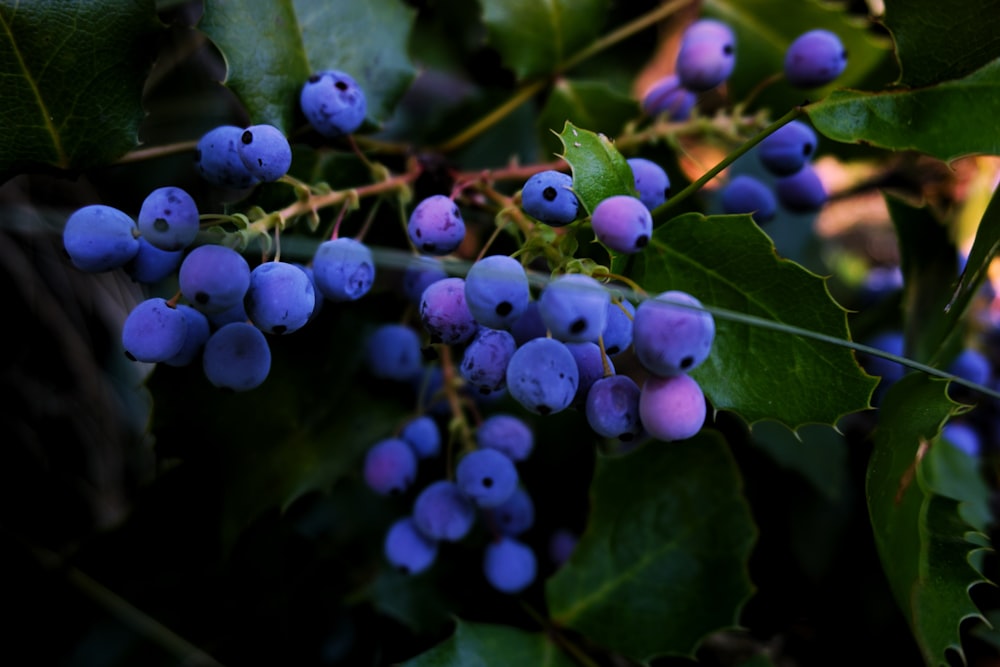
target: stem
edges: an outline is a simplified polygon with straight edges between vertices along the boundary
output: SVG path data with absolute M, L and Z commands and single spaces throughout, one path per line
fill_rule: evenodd
M 532 606 L 524 600 L 520 600 L 520 604 L 527 614 L 540 625 L 548 636 L 568 653 L 583 667 L 599 667 L 599 663 L 594 660 L 580 647 L 563 635 L 555 625 Z
M 192 151 L 197 147 L 198 140 L 192 140 L 190 141 L 182 142 L 136 150 L 128 153 L 120 158 L 116 163 L 123 164 L 137 162 Z
M 804 111 L 803 106 L 796 106 L 781 117 L 770 124 L 760 132 L 733 151 L 680 192 L 669 199 L 653 211 L 654 220 L 662 220 L 667 212 L 678 203 L 699 190 L 722 171 L 776 130 L 799 117 Z
M 491 112 L 435 148 L 436 152 L 445 153 L 453 151 L 484 132 L 493 126 L 526 101 L 532 97 L 549 83 L 547 79 L 538 79 L 523 85 L 505 102 Z

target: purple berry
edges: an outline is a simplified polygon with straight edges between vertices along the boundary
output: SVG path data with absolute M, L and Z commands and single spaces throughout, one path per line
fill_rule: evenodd
M 435 256 L 447 255 L 457 249 L 464 239 L 466 231 L 464 220 L 456 203 L 448 195 L 436 194 L 427 197 L 420 201 L 412 211 L 407 224 L 407 230 L 410 240 L 419 251 Z
M 670 193 L 670 179 L 663 167 L 649 159 L 641 158 L 632 158 L 627 160 L 633 174 L 635 187 L 639 194 L 639 198 L 650 211 L 665 203 Z
M 706 418 L 707 410 L 703 392 L 699 384 L 687 374 L 665 377 L 649 376 L 642 385 L 639 397 L 639 414 L 643 429 L 654 438 L 665 441 L 683 440 L 694 436 L 702 427 Z
M 777 201 L 775 193 L 767 184 L 755 177 L 747 174 L 738 174 L 730 179 L 722 189 L 720 195 L 721 205 L 724 212 L 728 214 L 751 214 L 754 220 L 760 225 L 773 219 L 777 211 Z
M 520 535 L 532 527 L 535 517 L 535 507 L 532 499 L 524 487 L 519 486 L 507 500 L 495 507 L 489 508 L 485 513 L 488 520 L 494 528 L 504 535 L 513 536 Z
M 775 183 L 775 192 L 778 202 L 788 210 L 795 213 L 811 213 L 820 210 L 827 201 L 827 194 L 824 184 L 810 164 L 805 164 L 799 171 L 791 175 L 778 178 Z
M 683 121 L 690 117 L 692 111 L 697 101 L 697 95 L 681 85 L 679 77 L 675 74 L 670 74 L 658 80 L 645 93 L 642 100 L 642 107 L 645 113 L 651 116 L 657 116 L 664 113 L 670 121 Z
M 568 407 L 575 397 L 580 375 L 574 357 L 564 343 L 552 338 L 536 338 L 525 343 L 516 350 L 507 367 L 507 385 L 510 396 L 531 412 L 542 415 L 554 414 Z
M 724 82 L 732 73 L 735 62 L 735 36 L 729 27 L 719 22 L 707 18 L 694 23 L 685 30 L 676 62 L 676 73 L 683 87 L 694 92 L 701 92 L 709 90 Z
M 587 394 L 585 412 L 588 423 L 595 433 L 607 438 L 616 438 L 625 442 L 633 441 L 642 431 L 642 425 L 639 415 L 640 386 L 628 375 L 613 375 L 596 380 Z
M 309 123 L 321 135 L 331 138 L 351 133 L 357 130 L 364 122 L 367 112 L 367 100 L 364 92 L 353 77 L 339 70 L 322 70 L 311 75 L 300 91 L 299 101 L 301 110 Z
M 629 301 L 623 298 L 613 297 L 608 305 L 608 313 L 605 328 L 602 335 L 606 353 L 611 357 L 622 353 L 631 346 L 633 337 L 633 321 L 636 307 Z
M 815 88 L 832 82 L 843 72 L 847 64 L 847 53 L 839 37 L 833 32 L 823 29 L 814 29 L 799 35 L 789 46 L 785 53 L 784 72 L 787 81 L 794 86 L 801 88 Z
M 599 346 L 595 343 L 587 342 L 567 343 L 566 346 L 576 359 L 579 376 L 579 381 L 577 391 L 573 401 L 574 406 L 581 409 L 585 407 L 588 393 L 595 382 L 605 376 L 604 359 Z M 614 367 L 610 359 L 607 359 L 609 373 L 614 373 Z
M 526 310 L 530 297 L 528 278 L 524 268 L 518 260 L 506 255 L 490 255 L 473 263 L 465 277 L 465 290 L 468 306 L 477 322 L 486 327 L 494 329 L 510 329 L 514 323 Z
M 363 473 L 366 484 L 379 495 L 401 495 L 411 486 L 416 476 L 417 468 L 417 457 L 408 443 L 398 438 L 387 438 L 377 442 L 368 449 L 364 460 Z
M 476 429 L 476 441 L 480 448 L 496 449 L 515 462 L 522 461 L 528 458 L 534 446 L 534 437 L 530 426 L 522 419 L 514 415 L 503 413 L 497 413 L 486 418 Z
M 195 308 L 207 314 L 217 314 L 235 307 L 243 308 L 243 301 L 250 284 L 250 268 L 245 258 L 237 251 L 227 246 L 209 244 L 193 248 L 181 262 L 178 273 L 179 286 L 182 294 Z
M 506 368 L 517 347 L 513 337 L 509 332 L 482 327 L 465 348 L 459 370 L 461 375 L 475 391 L 482 395 L 489 395 L 504 389 L 506 382 Z
M 539 313 L 543 322 L 554 339 L 566 342 L 596 342 L 603 331 L 606 323 L 608 302 L 610 302 L 610 294 L 606 288 L 594 278 L 583 274 L 563 274 L 551 281 L 543 290 L 538 301 Z M 648 215 L 647 211 L 636 198 L 632 200 Z
M 690 294 L 672 289 L 644 301 L 637 307 L 633 324 L 633 346 L 639 362 L 650 373 L 660 376 L 678 375 L 693 370 L 707 358 L 713 343 L 715 332 L 714 318 L 706 311 L 700 310 L 702 303 Z
M 567 225 L 580 217 L 582 213 L 580 203 L 572 188 L 573 182 L 571 175 L 555 170 L 547 170 L 534 174 L 528 178 L 522 187 L 521 196 L 522 207 L 528 215 L 548 225 L 557 227 Z
M 648 244 L 652 234 L 653 223 L 649 206 L 641 200 L 629 195 L 615 195 L 602 200 L 594 209 L 591 218 L 592 227 L 598 239 L 613 251 L 628 254 L 633 254 L 640 251 Z
M 472 339 L 479 327 L 467 305 L 465 294 L 465 279 L 455 276 L 432 283 L 424 292 L 419 305 L 419 317 L 424 328 L 431 336 L 432 340 L 450 345 L 464 343 Z
M 473 526 L 476 516 L 476 506 L 470 498 L 460 491 L 457 485 L 450 480 L 440 479 L 426 486 L 417 496 L 413 504 L 412 516 L 420 532 L 432 540 L 459 541 L 467 535 Z
M 798 172 L 815 154 L 818 142 L 816 133 L 807 123 L 796 120 L 782 126 L 762 140 L 758 146 L 756 152 L 761 163 L 768 171 L 776 176 L 786 176 Z

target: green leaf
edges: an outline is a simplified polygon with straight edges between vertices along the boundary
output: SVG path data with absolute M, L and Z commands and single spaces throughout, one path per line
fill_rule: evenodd
M 914 150 L 948 161 L 974 154 L 1000 155 L 1000 125 L 996 124 L 995 111 L 1000 105 L 1000 59 L 991 62 L 963 78 L 915 90 L 872 92 L 836 90 L 823 100 L 807 105 L 805 109 L 817 130 L 829 138 L 846 143 L 862 143 L 892 150 Z
M 607 0 L 481 0 L 483 19 L 487 29 L 490 43 L 500 54 L 504 64 L 512 69 L 520 79 L 555 72 L 571 56 L 602 34 L 609 4 Z
M 793 470 L 809 481 L 822 496 L 832 502 L 841 500 L 849 478 L 847 444 L 843 435 L 830 426 L 816 424 L 804 426 L 794 433 L 782 425 L 772 422 L 758 422 L 752 429 L 753 444 L 766 452 L 780 466 Z
M 415 12 L 400 0 L 369 0 L 362 2 L 339 0 L 207 0 L 199 27 L 219 48 L 227 64 L 226 84 L 246 107 L 252 123 L 270 123 L 288 133 L 294 128 L 300 88 L 311 73 L 324 69 L 342 70 L 354 77 L 366 95 L 369 119 L 378 124 L 386 119 L 413 78 L 414 70 L 406 50 Z
M 457 620 L 455 633 L 449 639 L 419 656 L 402 663 L 402 667 L 505 667 L 509 665 L 528 665 L 542 667 L 572 667 L 576 664 L 542 633 L 532 633 L 512 627 Z
M 638 197 L 634 182 L 634 177 L 625 157 L 621 154 L 607 136 L 577 127 L 571 121 L 566 121 L 559 137 L 563 145 L 563 152 L 562 156 L 571 167 L 573 179 L 573 189 L 581 203 L 589 214 L 598 203 L 611 196 L 625 194 Z
M 0 179 L 16 172 L 43 168 L 80 169 L 109 164 L 138 145 L 138 128 L 145 114 L 141 104 L 144 84 L 154 59 L 162 25 L 157 18 L 152 0 L 115 0 L 66 3 L 0 1 L 0 114 L 4 129 L 0 136 Z
M 930 485 L 924 463 L 928 448 L 943 446 L 934 442 L 946 420 L 963 409 L 947 397 L 947 382 L 913 372 L 893 385 L 882 402 L 866 482 L 866 491 L 876 546 L 893 594 L 909 624 L 927 665 L 947 665 L 945 653 L 948 648 L 961 651 L 959 625 L 962 620 L 980 614 L 967 593 L 970 587 L 981 580 L 969 561 L 974 545 L 965 538 L 971 528 L 961 518 L 956 500 L 936 494 Z
M 785 325 L 841 340 L 850 340 L 845 310 L 831 298 L 825 280 L 790 261 L 778 257 L 768 236 L 747 215 L 707 216 L 691 213 L 673 218 L 656 229 L 649 246 L 636 256 L 634 279 L 652 295 L 669 290 L 683 290 L 700 299 L 704 305 L 767 320 L 779 329 Z M 806 423 L 836 424 L 842 415 L 867 408 L 877 380 L 862 372 L 849 348 L 780 330 L 716 315 L 716 337 L 709 358 L 692 372 L 717 410 L 733 410 L 751 424 L 766 419 L 781 422 L 794 430 Z
M 1000 57 L 1000 15 L 993 0 L 966 0 L 956 3 L 942 3 L 937 0 L 885 0 L 885 12 L 881 21 L 892 35 L 901 72 L 898 84 L 909 87 L 919 87 L 962 77 Z
M 715 433 L 704 432 L 689 440 L 666 444 L 653 440 L 625 456 L 599 458 L 591 488 L 591 513 L 588 524 L 570 559 L 547 581 L 546 594 L 553 621 L 576 630 L 600 645 L 642 662 L 663 654 L 691 656 L 707 633 L 735 626 L 741 608 L 753 591 L 746 564 L 758 534 L 742 493 L 742 480 L 725 442 Z
M 639 116 L 639 104 L 634 98 L 624 95 L 607 83 L 600 81 L 576 81 L 568 79 L 559 79 L 548 94 L 545 105 L 538 116 L 541 143 L 546 148 L 545 155 L 560 151 L 561 144 L 555 133 L 568 121 L 578 128 L 583 127 L 590 128 L 612 137 L 619 135 L 628 122 Z
M 956 317 L 951 313 L 964 313 L 986 279 L 988 270 L 1000 246 L 1000 191 L 995 189 L 977 227 L 976 235 L 964 269 L 947 308 L 951 317 Z

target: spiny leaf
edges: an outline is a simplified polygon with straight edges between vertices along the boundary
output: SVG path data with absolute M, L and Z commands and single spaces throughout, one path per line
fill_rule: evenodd
M 578 127 L 592 128 L 609 136 L 617 136 L 628 122 L 639 116 L 638 101 L 625 95 L 604 81 L 559 79 L 552 88 L 538 117 L 541 143 L 553 153 L 560 149 L 561 143 L 552 132 L 567 121 Z
M 633 174 L 626 160 L 607 136 L 577 127 L 567 120 L 559 137 L 563 145 L 563 157 L 572 169 L 574 191 L 588 214 L 604 199 L 614 195 L 626 194 L 638 197 L 635 187 Z
M 692 655 L 701 639 L 710 632 L 734 626 L 742 606 L 754 590 L 747 573 L 747 562 L 756 538 L 756 529 L 742 494 L 742 481 L 725 443 L 716 433 L 703 432 L 692 439 L 668 444 L 651 441 L 626 456 L 599 459 L 591 489 L 592 507 L 589 522 L 569 561 L 547 582 L 546 595 L 554 622 L 575 629 L 599 644 L 643 662 L 660 655 Z
M 572 667 L 576 664 L 543 634 L 527 632 L 513 627 L 457 620 L 455 634 L 444 642 L 417 657 L 402 663 L 402 667 L 504 667 L 508 665 L 530 665 L 540 667 Z
M 636 256 L 634 279 L 652 295 L 669 290 L 684 290 L 702 301 L 705 306 L 725 309 L 844 340 L 850 340 L 845 310 L 831 298 L 824 280 L 795 263 L 777 257 L 772 242 L 747 215 L 707 216 L 691 212 L 669 220 L 655 230 L 650 246 Z M 767 419 L 781 422 L 793 429 L 807 423 L 836 424 L 842 415 L 867 408 L 876 380 L 863 372 L 849 348 L 722 317 L 716 317 L 717 332 L 709 358 L 692 372 L 717 410 L 734 410 L 750 424 Z

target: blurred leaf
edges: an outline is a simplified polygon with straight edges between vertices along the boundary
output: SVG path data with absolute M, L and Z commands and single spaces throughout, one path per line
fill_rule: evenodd
M 458 619 L 453 637 L 417 657 L 402 663 L 402 667 L 505 667 L 511 665 L 528 665 L 542 667 L 572 667 L 576 664 L 542 633 L 531 633 L 512 627 L 465 621 Z
M 967 0 L 957 3 L 942 3 L 935 0 L 885 0 L 885 11 L 882 22 L 892 35 L 901 72 L 898 84 L 909 87 L 921 87 L 964 76 L 1000 57 L 1000 15 L 993 0 Z
M 537 75 L 553 73 L 568 58 L 600 36 L 603 30 L 608 9 L 608 0 L 549 0 L 542 2 L 531 0 L 481 0 L 483 19 L 489 33 L 489 41 L 499 52 L 504 63 L 521 79 Z
M 566 121 L 559 137 L 563 145 L 563 157 L 572 169 L 574 191 L 588 214 L 603 200 L 614 195 L 625 194 L 637 197 L 632 170 L 625 159 L 607 136 L 577 127 L 571 121 Z
M 311 73 L 325 69 L 339 69 L 354 77 L 366 95 L 369 119 L 379 124 L 386 119 L 415 74 L 406 49 L 415 12 L 400 0 L 370 0 L 363 2 L 335 0 L 207 0 L 199 27 L 219 48 L 227 64 L 226 82 L 247 109 L 252 123 L 269 123 L 290 134 L 297 116 L 299 90 Z
M 764 421 L 753 425 L 752 434 L 754 444 L 766 452 L 779 465 L 797 472 L 810 482 L 823 497 L 832 502 L 840 500 L 848 478 L 847 455 L 847 444 L 843 435 L 830 426 L 816 424 L 804 426 L 794 433 L 781 424 Z
M 639 106 L 636 100 L 619 92 L 608 83 L 600 81 L 576 81 L 568 79 L 559 79 L 552 88 L 538 117 L 540 140 L 549 154 L 557 154 L 561 147 L 557 134 L 567 121 L 578 127 L 590 128 L 612 137 L 617 136 L 629 121 L 639 117 Z
M 969 455 L 957 447 L 938 437 L 931 445 L 922 462 L 924 478 L 927 488 L 938 495 L 960 501 L 959 514 L 971 527 L 985 535 L 993 520 L 989 505 L 990 490 L 984 478 L 980 458 Z
M 996 110 L 1000 104 L 1000 58 L 962 78 L 911 91 L 885 91 L 873 93 L 839 90 L 805 108 L 816 129 L 826 136 L 839 142 L 868 144 L 892 150 L 915 150 L 948 162 L 966 155 L 983 154 L 1000 155 L 1000 126 L 995 122 Z
M 0 116 L 5 130 L 0 135 L 0 181 L 15 172 L 42 168 L 81 169 L 108 164 L 138 145 L 138 130 L 145 113 L 141 104 L 143 88 L 154 59 L 159 35 L 165 27 L 158 21 L 153 0 L 109 0 L 105 2 L 50 3 L 1 0 L 0 7 Z
M 675 217 L 656 229 L 649 246 L 636 256 L 635 280 L 651 294 L 680 289 L 700 299 L 705 306 L 725 309 L 849 341 L 846 313 L 831 297 L 824 279 L 775 254 L 773 243 L 747 215 L 707 216 L 693 213 Z M 716 316 L 716 335 L 709 358 L 692 372 L 716 410 L 733 410 L 750 424 L 767 419 L 778 421 L 793 429 L 808 423 L 836 424 L 842 415 L 866 409 L 877 380 L 863 373 L 849 348 Z
M 625 456 L 599 459 L 591 489 L 591 519 L 571 558 L 547 582 L 546 595 L 553 620 L 578 631 L 603 646 L 643 662 L 662 654 L 691 656 L 707 633 L 735 626 L 742 606 L 753 592 L 746 565 L 758 533 L 742 494 L 742 481 L 725 442 L 717 434 L 704 432 L 693 439 L 666 444 L 652 440 Z
M 951 317 L 955 317 L 954 313 L 963 313 L 968 309 L 969 305 L 987 278 L 987 273 L 1000 246 L 1000 190 L 995 189 L 977 227 L 976 235 L 965 266 L 948 306 L 948 311 Z
M 961 651 L 959 624 L 963 619 L 980 615 L 967 590 L 980 579 L 968 560 L 974 547 L 964 536 L 971 528 L 960 518 L 957 501 L 937 494 L 929 482 L 925 462 L 928 449 L 940 446 L 932 443 L 946 420 L 963 409 L 947 397 L 947 382 L 912 372 L 891 386 L 882 403 L 866 483 L 868 502 L 877 549 L 896 601 L 910 625 L 927 665 L 947 665 L 945 653 L 948 648 Z M 941 487 L 944 482 L 940 477 L 935 484 Z

